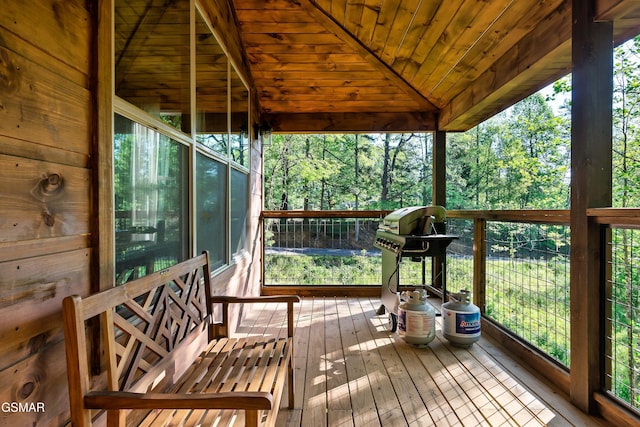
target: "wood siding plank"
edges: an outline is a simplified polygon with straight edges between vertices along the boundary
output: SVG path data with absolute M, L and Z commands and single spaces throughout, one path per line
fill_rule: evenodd
M 0 155 L 0 209 L 3 213 L 0 219 L 1 241 L 8 242 L 87 234 L 89 230 L 90 202 L 89 198 L 91 181 L 89 170 L 75 167 L 5 155 Z M 16 258 L 29 256 L 25 253 L 15 253 Z
M 46 350 L 49 346 L 62 340 L 62 321 L 60 313 L 63 297 L 73 294 L 86 294 L 89 277 L 89 263 L 91 251 L 85 248 L 71 251 L 24 258 L 19 260 L 0 262 L 0 310 L 3 320 L 0 324 L 0 369 L 10 369 L 11 365 L 22 359 Z

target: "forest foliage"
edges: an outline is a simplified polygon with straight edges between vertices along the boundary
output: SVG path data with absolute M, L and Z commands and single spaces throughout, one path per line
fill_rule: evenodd
M 404 133 L 400 134 L 276 135 L 265 156 L 266 209 L 282 209 L 285 196 L 288 209 L 320 210 L 349 209 L 395 209 L 403 206 L 432 204 L 432 134 Z M 535 94 L 495 117 L 465 133 L 451 133 L 447 135 L 447 208 L 486 209 L 568 208 L 569 200 L 569 118 L 567 114 L 556 115 L 544 94 Z

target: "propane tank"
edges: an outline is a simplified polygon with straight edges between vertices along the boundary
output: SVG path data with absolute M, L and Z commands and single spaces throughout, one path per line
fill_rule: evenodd
M 450 294 L 452 300 L 442 305 L 441 309 L 442 313 L 442 328 L 444 337 L 454 346 L 463 347 L 470 347 L 472 344 L 480 339 L 480 319 L 481 315 L 479 307 L 473 305 L 470 301 L 470 292 L 466 290 L 462 290 L 458 293 Z
M 400 336 L 405 342 L 415 345 L 419 347 L 426 346 L 435 338 L 435 310 L 427 301 L 427 292 L 423 289 L 417 289 L 410 292 L 404 291 L 400 296 L 401 303 L 398 308 L 398 332 Z

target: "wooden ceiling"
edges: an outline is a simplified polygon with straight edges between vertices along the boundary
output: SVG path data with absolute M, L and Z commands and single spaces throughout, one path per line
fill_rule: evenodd
M 443 130 L 465 131 L 570 72 L 571 56 L 571 0 L 232 0 L 231 4 L 236 17 L 262 120 L 281 132 Z M 598 0 L 597 18 L 614 21 L 615 41 L 622 42 L 640 32 L 640 0 Z

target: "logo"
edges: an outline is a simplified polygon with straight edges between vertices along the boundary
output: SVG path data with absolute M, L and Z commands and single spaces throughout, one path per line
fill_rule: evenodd
M 19 402 L 13 401 L 11 402 L 2 402 L 0 405 L 0 411 L 3 413 L 20 413 L 41 412 L 45 412 L 45 402 Z

